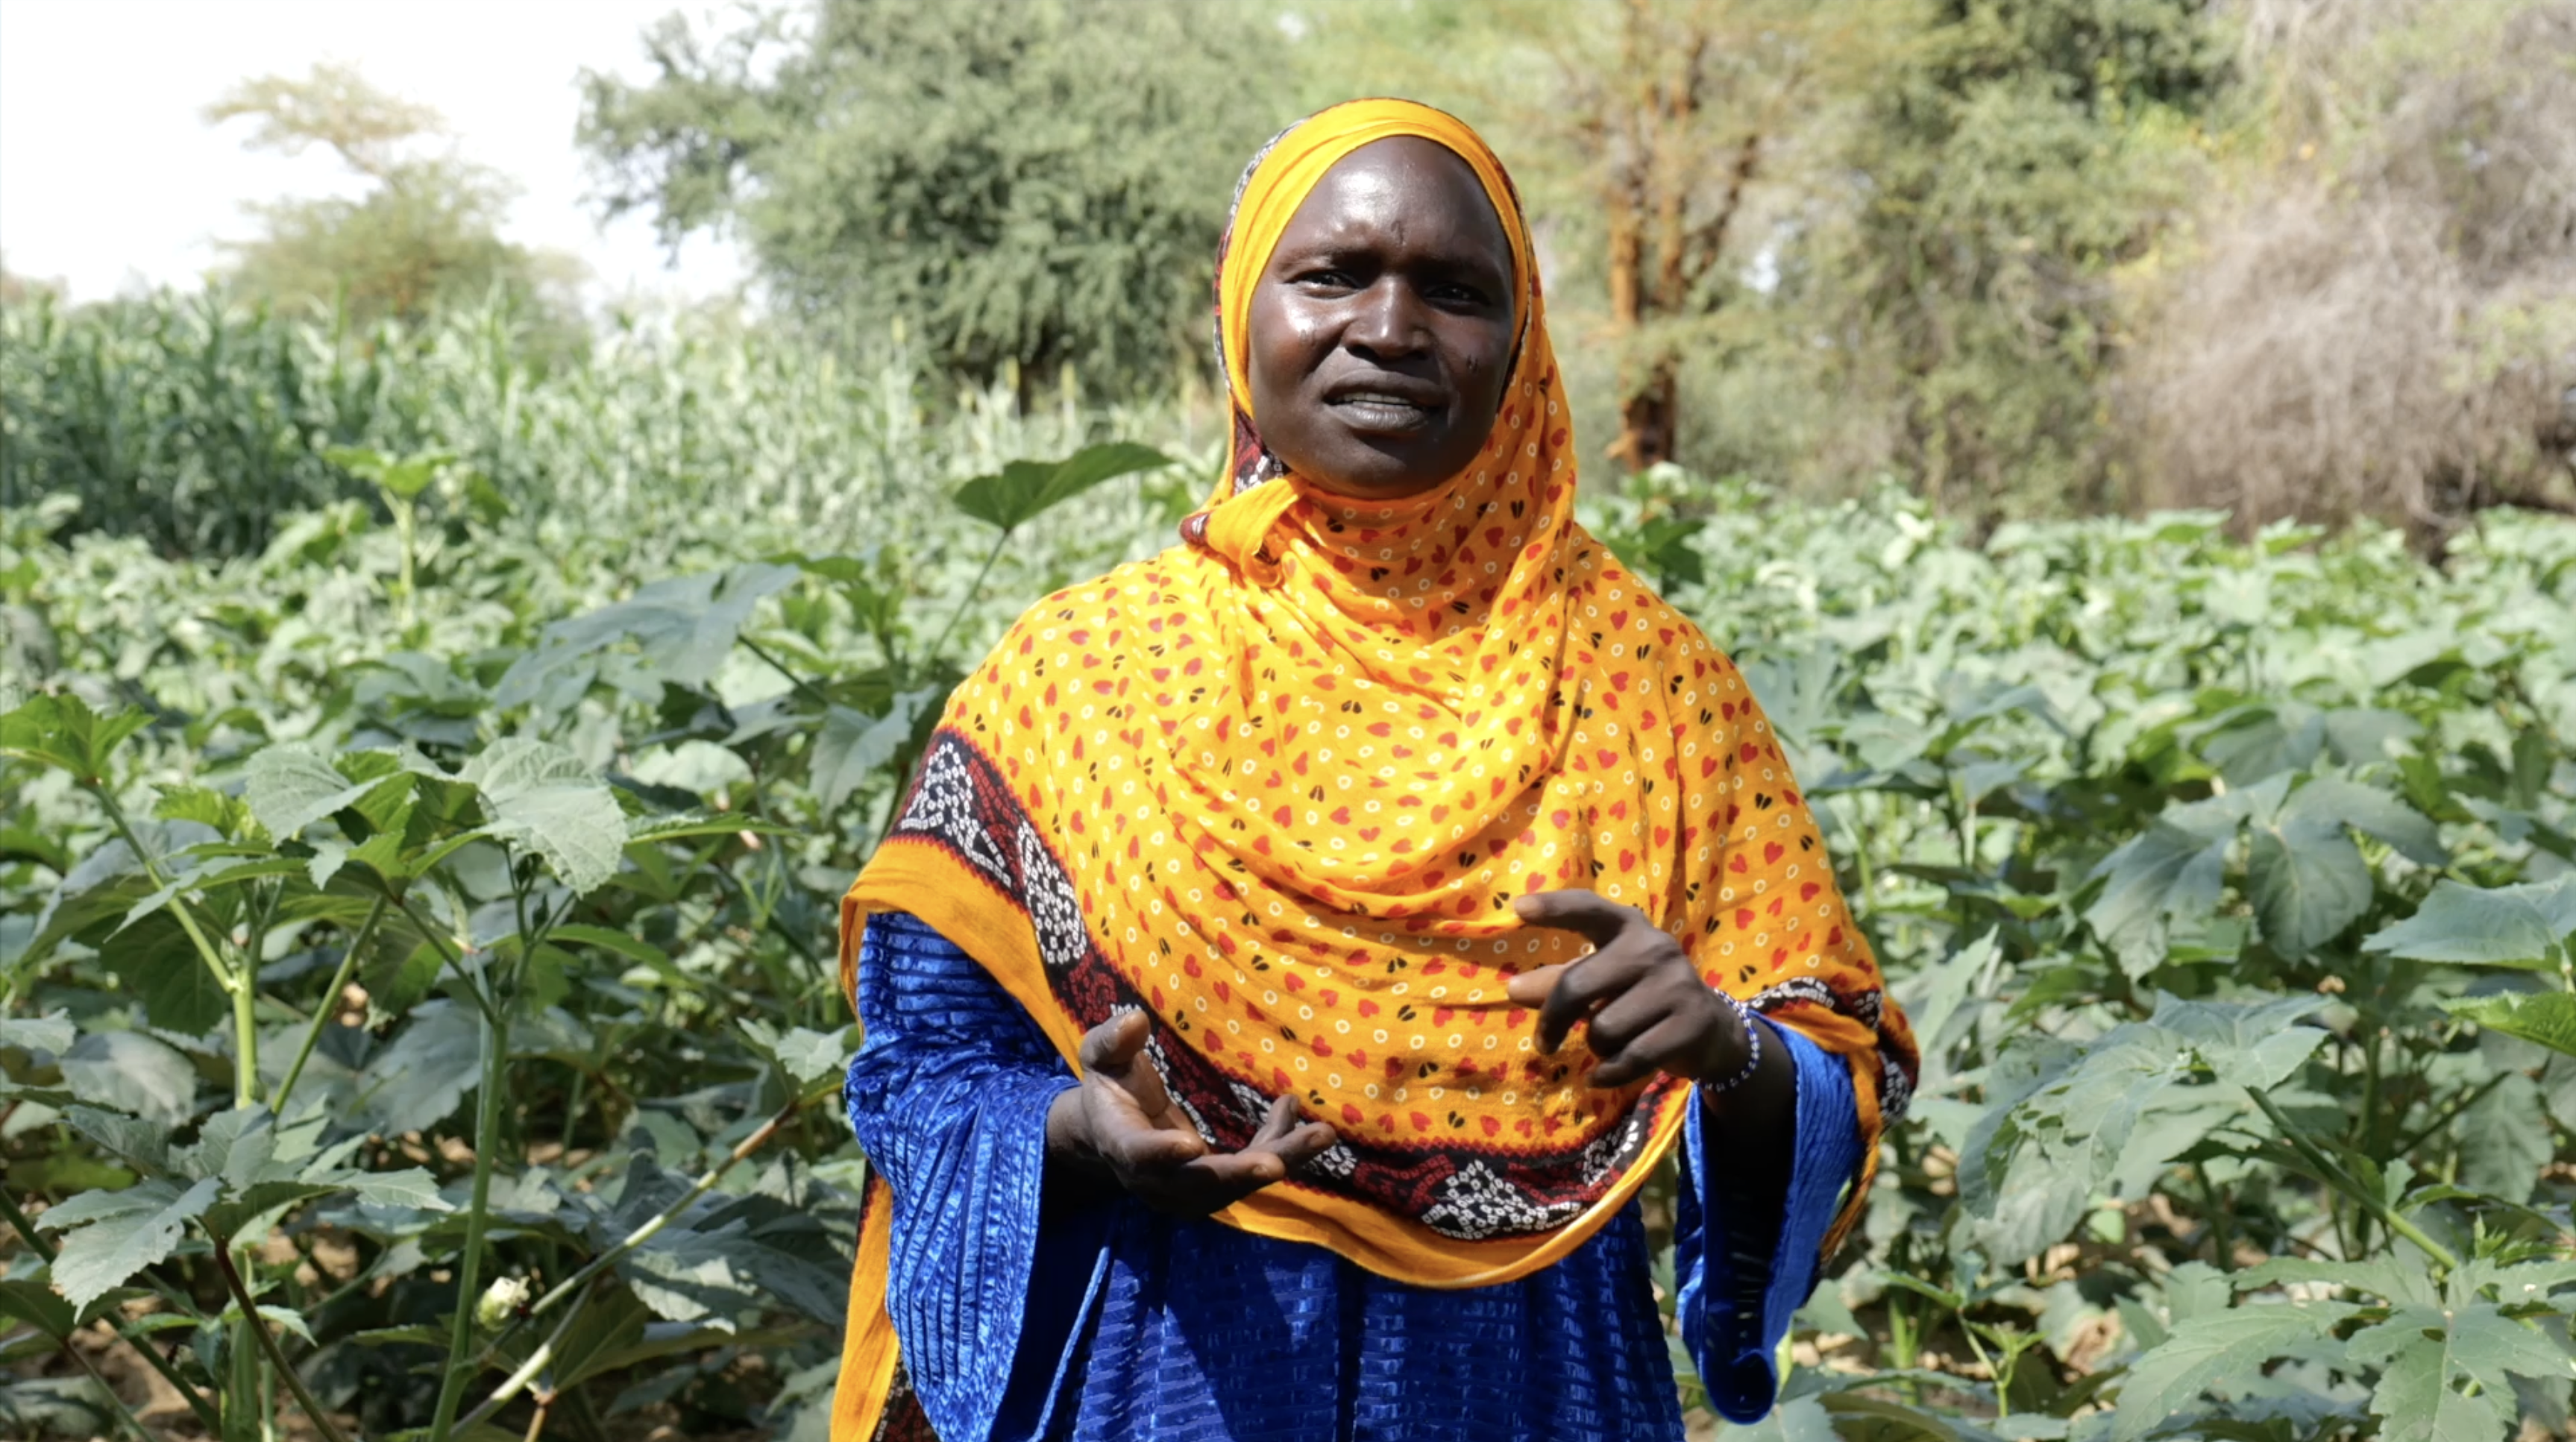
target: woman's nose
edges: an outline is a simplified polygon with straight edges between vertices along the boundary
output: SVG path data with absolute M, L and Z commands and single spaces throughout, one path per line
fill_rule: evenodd
M 1422 323 L 1421 309 L 1411 287 L 1395 276 L 1384 276 L 1356 298 L 1357 310 L 1345 332 L 1346 345 L 1379 358 L 1410 355 L 1427 347 L 1428 332 Z

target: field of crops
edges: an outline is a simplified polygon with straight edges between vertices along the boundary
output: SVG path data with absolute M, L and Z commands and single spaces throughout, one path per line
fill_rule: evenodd
M 931 424 L 907 374 L 842 374 L 742 341 L 646 341 L 547 376 L 459 333 L 366 353 L 370 391 L 242 444 L 277 459 L 274 503 L 170 505 L 111 534 L 95 525 L 175 473 L 173 419 L 310 404 L 363 353 L 288 327 L 253 328 L 271 371 L 209 400 L 217 315 L 75 335 L 18 312 L 9 367 L 13 505 L 1 512 L 0 1148 L 6 1167 L 0 1432 L 289 1437 L 821 1435 L 863 1166 L 835 1099 L 851 1041 L 834 974 L 834 911 L 957 668 L 1047 588 L 1159 545 L 1203 458 L 1172 423 L 1068 414 L 1029 422 L 975 401 Z M 2496 515 L 2432 571 L 2386 534 L 2229 536 L 2214 515 L 2005 527 L 1976 544 L 1901 498 L 1815 509 L 1664 471 L 1592 502 L 1598 527 L 1746 665 L 1827 824 L 1841 875 L 1926 1043 L 1926 1076 L 1863 1228 L 1803 1316 L 1775 1432 L 1785 1438 L 2490 1438 L 2569 1427 L 2576 1275 L 2576 526 Z

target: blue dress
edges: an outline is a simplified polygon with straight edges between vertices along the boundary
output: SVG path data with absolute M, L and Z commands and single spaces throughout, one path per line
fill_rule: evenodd
M 1571 1442 L 1681 1438 L 1682 1420 L 1666 1334 L 1651 1290 L 1647 1236 L 1635 1202 L 1561 1262 L 1515 1282 L 1465 1290 L 1433 1290 L 1379 1277 L 1322 1248 L 1157 1213 L 1131 1200 L 1072 1205 L 1044 1188 L 1046 1117 L 1055 1095 L 1077 1083 L 1030 1017 L 970 957 L 912 916 L 876 914 L 865 929 L 857 1004 L 865 1038 L 849 1073 L 845 1100 L 855 1135 L 895 1197 L 886 1297 L 909 1383 L 942 1442 L 1434 1442 Z M 1758 1419 L 1774 1400 L 1774 1349 L 1815 1280 L 1820 1242 L 1860 1158 L 1854 1094 L 1844 1063 L 1785 1028 L 1774 1029 L 1796 1059 L 1797 1131 L 1786 1183 L 1710 1157 L 1697 1110 L 1686 1124 L 1674 1243 L 1682 1337 L 1717 1409 L 1732 1420 Z

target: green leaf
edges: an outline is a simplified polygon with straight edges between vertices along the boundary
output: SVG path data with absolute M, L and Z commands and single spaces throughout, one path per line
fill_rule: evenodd
M 480 1078 L 482 1020 L 470 1005 L 436 1000 L 416 1007 L 406 1028 L 370 1060 L 357 1079 L 357 1105 L 362 1119 L 373 1131 L 386 1135 L 423 1130 L 451 1115 Z
M 267 747 L 251 756 L 245 766 L 245 799 L 253 816 L 276 838 L 296 837 L 308 826 L 358 802 L 377 784 L 374 778 L 354 783 L 317 752 L 297 742 Z
M 796 1027 L 781 1034 L 757 1018 L 746 1019 L 739 1024 L 755 1045 L 802 1086 L 848 1068 L 852 1052 L 847 1029 L 825 1032 Z
M 43 1282 L 31 1280 L 0 1280 L 0 1317 L 12 1317 L 34 1326 L 58 1343 L 68 1341 L 75 1330 L 77 1313 Z
M 654 681 L 702 688 L 718 671 L 761 599 L 795 583 L 801 573 L 794 566 L 755 564 L 663 580 L 643 586 L 629 599 L 547 627 L 538 646 L 512 664 L 494 688 L 494 704 L 506 709 L 533 703 L 549 713 L 565 710 L 586 692 L 598 668 L 591 662 L 604 653 L 632 646 L 639 664 Z
M 76 695 L 36 695 L 0 717 L 0 755 L 66 770 L 85 785 L 103 784 L 109 759 L 126 738 L 149 723 L 147 713 L 130 708 L 101 717 Z
M 2514 1394 L 2508 1373 L 2563 1383 L 2576 1373 L 2566 1356 L 2534 1330 L 2501 1314 L 2492 1303 L 2477 1302 L 2449 1309 L 2420 1304 L 2394 1309 L 2386 1320 L 2355 1333 L 2347 1347 L 2354 1361 L 2386 1365 L 2372 1398 L 2372 1412 L 2383 1420 L 2380 1436 L 2388 1442 L 2489 1442 L 2512 1429 Z M 2479 1386 L 2479 1396 L 2467 1395 L 2464 1383 Z
M 2453 1016 L 2472 1022 L 2483 1029 L 2524 1040 L 2576 1058 L 2576 993 L 2554 991 L 2541 993 L 2507 993 L 2449 1000 L 2442 1004 Z
M 661 949 L 627 933 L 586 923 L 563 923 L 547 931 L 548 940 L 561 944 L 578 944 L 598 947 L 657 970 L 668 970 L 675 966 L 671 958 Z
M 2223 884 L 2226 856 L 2236 830 L 2232 820 L 2220 825 L 2186 824 L 2163 818 L 2115 850 L 2092 873 L 2106 880 L 2103 889 L 2086 913 L 2086 921 L 2117 950 L 2123 970 L 2133 977 L 2143 976 L 2163 961 L 2164 919 L 2175 914 L 2205 912 L 2216 904 Z
M 61 1057 L 59 1064 L 67 1087 L 83 1102 L 130 1113 L 165 1126 L 176 1126 L 193 1116 L 198 1077 L 193 1065 L 175 1049 L 154 1038 L 135 1032 L 94 1032 L 84 1036 Z
M 2292 816 L 2286 809 L 2277 818 L 2253 827 L 2249 864 L 2249 890 L 2265 943 L 2285 958 L 2303 958 L 2365 914 L 2375 891 L 2371 870 L 2341 826 L 2332 821 Z
M 253 815 L 242 799 L 200 785 L 180 785 L 165 789 L 153 808 L 153 815 L 161 820 L 193 822 L 207 827 L 228 838 L 242 838 L 253 829 Z
M 538 852 L 561 880 L 578 894 L 594 890 L 616 872 L 627 837 L 627 821 L 610 788 L 573 754 L 556 744 L 530 738 L 505 738 L 469 760 L 460 775 L 480 789 L 493 835 L 513 840 Z
M 221 1183 L 206 1177 L 182 1193 L 169 1180 L 149 1179 L 129 1189 L 132 1204 L 114 1214 L 88 1223 L 66 1237 L 52 1266 L 52 1279 L 76 1311 L 86 1309 L 94 1300 L 130 1279 L 135 1273 L 168 1257 L 175 1248 L 188 1221 L 201 1215 L 219 1194 Z
M 18 1047 L 26 1050 L 59 1053 L 66 1051 L 73 1045 L 77 1032 L 66 1011 L 58 1009 L 40 1018 L 0 1017 L 0 1046 Z
M 2536 1082 L 2522 1072 L 2505 1072 L 2490 1091 L 2462 1114 L 2457 1123 L 2460 1146 L 2459 1182 L 2476 1191 L 2520 1205 L 2530 1202 L 2546 1167 L 2554 1160 L 2551 1131 Z M 2572 1002 L 2576 995 L 2556 993 Z
M 63 1119 L 76 1131 L 102 1147 L 148 1171 L 161 1169 L 167 1162 L 169 1150 L 169 1127 L 85 1106 L 66 1108 Z
M 194 1036 L 218 1025 L 230 1014 L 231 995 L 205 964 L 194 943 L 175 916 L 163 910 L 122 929 L 100 942 L 100 960 L 141 1003 L 151 1024 L 159 1029 Z
M 2129 1442 L 2149 1434 L 2213 1388 L 2251 1379 L 2275 1356 L 2324 1335 L 2354 1308 L 2343 1303 L 2313 1303 L 2298 1305 L 2245 1305 L 2180 1320 L 2164 1341 L 2140 1357 L 2121 1386 L 2111 1435 L 2115 1442 Z
M 2376 788 L 2336 777 L 2320 777 L 2299 788 L 2283 811 L 2285 816 L 2337 823 L 2381 840 L 2419 866 L 2434 867 L 2445 865 L 2449 858 L 2433 822 L 2395 796 Z
M 1146 446 L 1121 442 L 1090 446 L 1057 463 L 1018 461 L 1008 463 L 1000 473 L 977 477 L 960 486 L 953 503 L 966 514 L 1009 531 L 1064 502 L 1116 477 L 1171 465 L 1169 458 Z
M 2365 950 L 2421 961 L 2540 969 L 2553 966 L 2552 951 L 2576 931 L 2576 872 L 2549 881 L 2482 890 L 2445 879 L 2438 884 L 2413 916 L 2372 935 L 2362 943 Z
M 925 688 L 897 694 L 885 715 L 872 718 L 845 706 L 829 707 L 813 749 L 811 784 L 827 817 L 836 814 L 852 792 L 901 753 L 913 735 L 923 708 L 944 700 L 946 688 Z

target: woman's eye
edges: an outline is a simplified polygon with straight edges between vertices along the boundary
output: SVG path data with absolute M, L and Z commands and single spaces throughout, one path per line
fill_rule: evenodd
M 1348 289 L 1354 286 L 1353 278 L 1346 272 L 1333 269 L 1317 269 L 1299 274 L 1296 278 L 1297 283 L 1308 286 L 1335 289 Z

